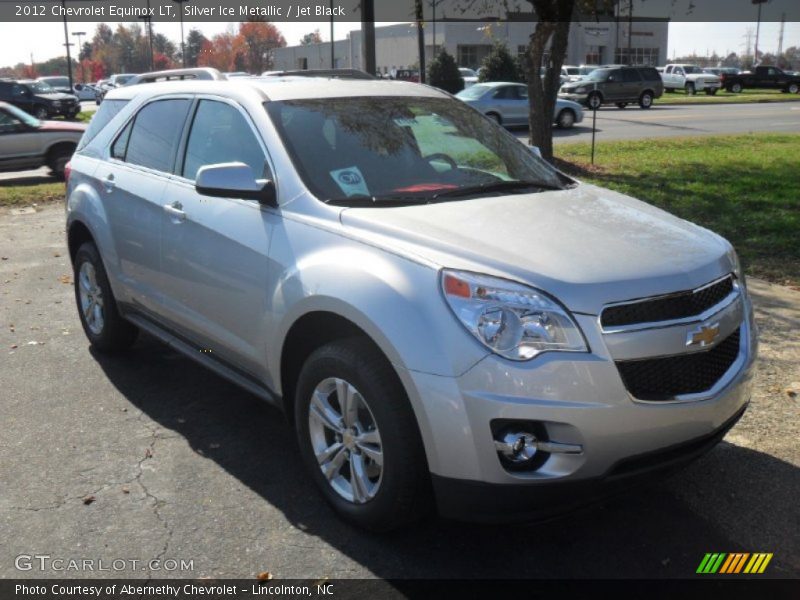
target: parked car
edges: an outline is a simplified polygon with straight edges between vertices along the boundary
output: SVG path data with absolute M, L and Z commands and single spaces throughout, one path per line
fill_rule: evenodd
M 52 88 L 54 91 L 63 93 L 72 94 L 72 88 L 70 87 L 69 78 L 62 76 L 44 76 L 36 78 L 36 81 L 44 83 Z
M 60 116 L 70 119 L 74 118 L 80 111 L 80 105 L 76 96 L 55 91 L 45 83 L 36 81 L 27 80 L 17 81 L 3 78 L 0 82 L 0 101 L 9 103 L 27 112 L 40 120 L 45 120 L 51 117 Z
M 85 124 L 60 121 L 41 121 L 11 104 L 0 102 L 0 171 L 17 171 L 38 168 L 44 166 L 48 166 L 56 177 L 63 178 L 66 166 L 86 128 Z
M 642 109 L 649 109 L 655 99 L 660 97 L 663 92 L 663 83 L 659 74 L 654 67 L 613 67 L 596 69 L 583 79 L 579 81 L 562 85 L 559 91 L 559 98 L 571 100 L 589 107 L 594 110 L 605 104 L 616 104 L 620 109 L 624 108 L 630 103 L 638 103 Z
M 136 77 L 136 74 L 115 74 L 104 80 L 101 80 L 98 84 L 97 92 L 95 98 L 97 106 L 102 102 L 107 92 L 111 90 L 125 85 L 134 78 Z
M 585 65 L 581 66 L 562 66 L 562 82 L 570 82 L 579 81 L 584 78 L 597 68 L 600 68 L 596 65 Z
M 726 90 L 733 93 L 739 93 L 746 88 L 763 89 L 778 89 L 785 93 L 797 94 L 800 90 L 800 76 L 790 74 L 776 67 L 768 66 L 760 66 L 755 68 L 754 72 L 747 71 L 736 75 L 730 74 L 725 75 L 722 82 Z
M 80 101 L 87 101 L 96 100 L 97 90 L 92 84 L 84 83 L 77 83 L 73 88 L 73 95 L 77 96 Z
M 685 64 L 667 64 L 661 76 L 663 82 L 665 91 L 670 92 L 680 89 L 685 91 L 686 95 L 693 95 L 698 92 L 703 91 L 708 95 L 715 95 L 722 85 L 720 77 L 706 72 L 698 66 Z
M 420 75 L 418 70 L 406 69 L 398 69 L 394 75 L 394 79 L 403 81 L 407 81 L 416 83 L 420 83 Z
M 478 76 L 477 72 L 470 68 L 460 67 L 459 72 L 464 82 L 464 87 L 466 88 L 470 87 L 478 82 Z
M 529 111 L 528 88 L 523 84 L 504 82 L 487 82 L 474 85 L 457 93 L 456 97 L 468 104 L 499 124 L 508 126 L 517 125 L 524 125 L 528 123 Z M 580 104 L 567 100 L 558 98 L 553 117 L 556 124 L 561 128 L 570 128 L 583 120 L 583 110 Z
M 434 498 L 442 514 L 468 520 L 519 519 L 568 510 L 638 477 L 682 465 L 713 447 L 746 410 L 757 342 L 752 307 L 736 252 L 722 237 L 626 195 L 580 182 L 558 171 L 515 137 L 458 100 L 431 87 L 380 80 L 257 78 L 238 81 L 189 81 L 125 87 L 110 91 L 86 134 L 72 160 L 67 186 L 66 227 L 79 319 L 95 352 L 127 349 L 141 330 L 287 412 L 296 431 L 298 454 L 323 496 L 343 518 L 375 531 L 396 528 L 420 518 Z M 225 400 L 200 396 L 197 403 Z

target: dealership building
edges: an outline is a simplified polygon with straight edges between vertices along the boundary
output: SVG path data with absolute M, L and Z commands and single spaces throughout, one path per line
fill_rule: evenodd
M 623 18 L 619 21 L 574 22 L 570 30 L 565 64 L 627 64 L 630 49 L 630 64 L 662 65 L 667 61 L 668 20 L 644 20 Z M 434 36 L 437 50 L 443 47 L 455 57 L 459 66 L 477 68 L 497 40 L 504 43 L 516 55 L 524 54 L 536 23 L 528 21 L 446 21 L 426 22 L 424 29 L 426 54 L 429 59 L 434 56 Z M 278 70 L 347 68 L 362 68 L 361 30 L 357 29 L 350 32 L 346 39 L 334 41 L 334 64 L 331 65 L 331 42 L 280 48 L 273 51 L 273 68 Z M 397 69 L 408 68 L 419 64 L 417 28 L 415 22 L 376 27 L 376 64 L 380 73 L 389 74 Z

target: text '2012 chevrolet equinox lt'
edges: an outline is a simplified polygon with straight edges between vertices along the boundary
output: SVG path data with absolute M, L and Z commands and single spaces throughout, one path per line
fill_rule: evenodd
M 756 341 L 752 309 L 737 256 L 730 244 L 714 233 L 627 196 L 573 180 L 550 166 L 528 147 L 470 107 L 430 87 L 396 81 L 277 77 L 219 81 L 164 82 L 109 91 L 72 160 L 67 186 L 67 230 L 80 318 L 91 344 L 99 351 L 122 351 L 143 330 L 287 412 L 296 430 L 299 452 L 324 497 L 345 518 L 368 529 L 387 530 L 412 521 L 435 505 L 442 515 L 468 520 L 523 519 L 564 511 L 630 481 L 689 461 L 717 443 L 747 408 Z

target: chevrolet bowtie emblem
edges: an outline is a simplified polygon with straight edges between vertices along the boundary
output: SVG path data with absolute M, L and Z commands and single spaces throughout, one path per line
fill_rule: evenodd
M 688 333 L 686 346 L 690 346 L 699 345 L 703 347 L 711 344 L 715 341 L 719 334 L 719 324 L 715 324 L 708 326 L 704 325 L 695 330 Z

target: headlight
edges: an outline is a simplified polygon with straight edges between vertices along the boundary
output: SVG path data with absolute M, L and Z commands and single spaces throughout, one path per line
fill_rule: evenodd
M 583 86 L 575 89 L 574 92 L 580 94 L 585 93 L 588 91 L 588 87 L 584 86 Z
M 746 289 L 746 281 L 744 272 L 739 258 L 737 253 L 732 245 L 728 251 L 728 255 L 731 262 L 733 266 L 733 270 L 736 277 L 739 283 L 743 289 Z
M 551 351 L 586 352 L 588 349 L 578 326 L 560 305 L 538 290 L 506 280 L 467 272 L 443 270 L 441 282 L 445 298 L 456 316 L 477 339 L 495 353 L 506 358 L 519 361 L 530 360 L 542 352 Z

